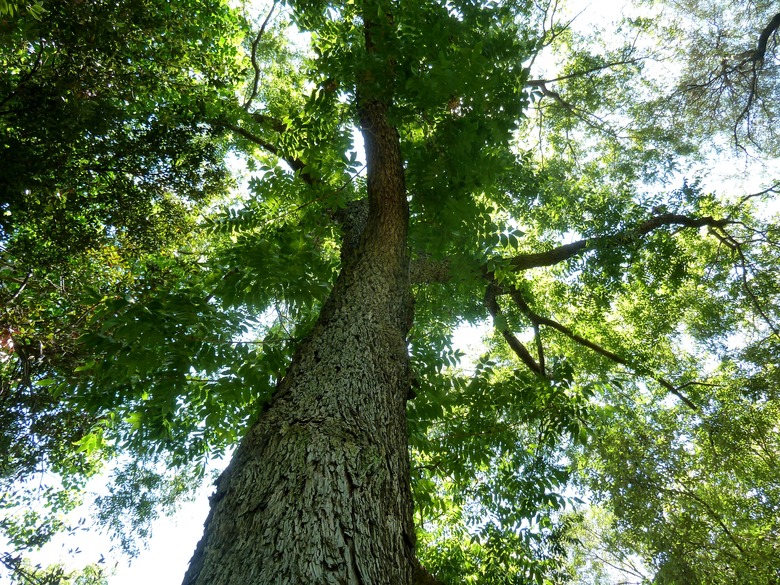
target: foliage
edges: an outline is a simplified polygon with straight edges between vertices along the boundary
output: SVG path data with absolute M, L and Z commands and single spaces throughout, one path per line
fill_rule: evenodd
M 77 404 L 73 379 L 84 375 L 92 349 L 81 342 L 82 336 L 95 331 L 95 312 L 107 301 L 139 293 L 137 286 L 150 286 L 194 227 L 198 209 L 226 192 L 230 181 L 224 162 L 225 148 L 219 133 L 205 124 L 204 115 L 239 76 L 238 36 L 243 24 L 229 8 L 214 2 L 76 2 L 49 2 L 44 11 L 7 9 L 0 26 L 0 185 L 0 426 L 2 506 L 8 513 L 2 524 L 3 532 L 17 550 L 40 546 L 55 532 L 69 525 L 63 515 L 79 503 L 85 480 L 101 468 L 103 459 L 115 453 L 113 442 L 104 438 L 109 422 L 105 411 Z M 27 480 L 41 474 L 45 488 L 30 491 Z M 180 15 L 196 12 L 205 20 L 198 24 Z
M 4 554 L 0 561 L 11 573 L 11 585 L 108 585 L 107 573 L 97 565 L 89 565 L 79 570 L 69 570 L 59 564 L 46 567 L 34 566 L 26 561 Z
M 754 137 L 766 154 L 776 150 L 771 103 L 746 122 L 738 101 L 722 108 L 686 87 L 720 55 L 695 28 L 661 26 L 655 15 L 626 19 L 618 42 L 594 32 L 586 37 L 555 17 L 555 6 L 522 2 L 294 2 L 266 7 L 250 17 L 208 0 L 170 2 L 48 4 L 41 20 L 16 11 L 0 23 L 1 107 L 0 201 L 0 350 L 2 479 L 6 486 L 44 470 L 62 480 L 42 496 L 51 511 L 76 506 L 86 478 L 117 457 L 110 489 L 99 501 L 98 519 L 120 535 L 120 546 L 133 553 L 132 531 L 145 536 L 160 506 L 171 506 L 202 478 L 207 461 L 230 451 L 273 392 L 331 290 L 341 262 L 362 230 L 364 167 L 355 131 L 358 101 L 381 94 L 401 140 L 411 212 L 409 235 L 416 306 L 409 342 L 414 378 L 408 416 L 419 559 L 443 583 L 606 582 L 604 557 L 643 561 L 659 582 L 770 583 L 777 579 L 777 446 L 778 231 L 766 208 L 777 184 L 757 193 L 713 190 L 676 173 L 727 132 L 739 143 Z M 44 509 L 40 516 L 13 515 L 1 526 L 19 549 L 37 546 L 67 523 Z M 489 323 L 494 331 L 469 367 L 452 341 L 459 325 Z M 664 89 L 648 49 L 664 38 L 680 75 Z M 760 36 L 770 5 L 755 5 L 727 50 Z M 772 36 L 754 87 L 757 101 L 777 82 Z M 241 191 L 228 194 L 225 163 L 226 154 L 247 164 Z M 20 488 L 1 503 L 14 513 L 38 496 Z M 364 10 L 378 14 L 374 52 L 366 50 Z M 544 78 L 536 60 L 550 50 L 558 54 L 557 71 Z M 576 493 L 601 506 L 589 512 Z
M 740 359 L 723 366 L 713 377 L 714 389 L 707 393 L 707 404 L 701 413 L 693 413 L 686 409 L 663 407 L 656 403 L 626 403 L 617 395 L 605 410 L 592 464 L 585 471 L 596 494 L 612 504 L 616 515 L 614 528 L 620 540 L 643 552 L 646 562 L 657 570 L 656 581 L 662 583 L 690 582 L 715 583 L 770 583 L 775 581 L 779 552 L 776 544 L 777 516 L 775 509 L 778 494 L 776 450 L 778 437 L 776 431 L 777 409 L 776 382 L 762 374 L 745 375 L 757 365 Z M 751 396 L 750 386 L 759 385 L 761 397 Z
M 23 5 L 16 0 L 2 0 L 0 3 L 0 16 L 11 16 L 23 10 L 27 12 L 36 18 L 40 19 L 45 12 L 45 10 L 40 2 L 36 2 L 35 4 L 29 4 Z

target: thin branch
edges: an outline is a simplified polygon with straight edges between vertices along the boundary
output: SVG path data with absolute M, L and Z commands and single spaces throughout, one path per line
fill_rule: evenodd
M 738 540 L 725 523 L 721 517 L 708 503 L 698 496 L 685 486 L 682 487 L 685 488 L 681 490 L 669 488 L 663 489 L 663 491 L 670 493 L 688 497 L 702 505 L 709 516 L 720 526 L 723 531 L 739 551 L 743 554 L 745 558 L 749 558 L 749 555 L 741 545 Z
M 736 210 L 727 216 L 727 219 L 730 219 L 742 205 L 752 198 L 761 197 L 771 194 L 777 194 L 780 187 L 780 182 L 777 182 L 769 187 L 759 192 L 754 193 L 743 196 L 734 206 Z
M 277 1 L 275 0 L 272 5 L 258 33 L 252 43 L 251 56 L 251 61 L 254 71 L 252 90 L 242 107 L 246 110 L 251 106 L 252 101 L 256 98 L 259 87 L 259 79 L 261 75 L 261 70 L 257 60 L 257 52 L 260 41 L 263 35 L 277 5 Z
M 15 302 L 18 297 L 19 297 L 26 287 L 33 273 L 28 271 L 24 278 L 21 282 L 19 287 L 15 294 L 6 302 L 7 306 L 9 306 Z
M 289 165 L 293 171 L 298 173 L 301 179 L 309 185 L 313 185 L 318 181 L 306 170 L 306 164 L 299 159 L 292 157 L 283 155 L 278 147 L 259 136 L 242 127 L 235 124 L 224 121 L 215 122 L 239 135 L 279 158 Z
M 744 290 L 749 297 L 755 309 L 759 314 L 775 336 L 780 338 L 780 332 L 773 322 L 762 308 L 755 294 L 752 290 L 747 279 L 748 267 L 747 260 L 741 247 L 738 243 L 735 249 L 740 259 L 741 269 L 740 274 Z
M 286 132 L 290 128 L 283 122 L 275 118 L 256 111 L 251 113 L 252 119 L 260 125 L 279 133 Z
M 747 100 L 743 109 L 737 118 L 734 125 L 734 139 L 738 142 L 738 128 L 740 123 L 744 120 L 748 139 L 751 135 L 751 119 L 750 112 L 758 93 L 758 70 L 757 61 L 751 59 L 751 75 L 749 84 L 749 88 Z
M 725 58 L 721 61 L 720 67 L 711 73 L 710 79 L 705 83 L 688 86 L 700 90 L 710 86 L 717 94 L 718 102 L 722 93 L 728 88 L 732 88 L 735 79 L 745 80 L 739 84 L 748 91 L 744 106 L 734 122 L 732 134 L 736 145 L 745 150 L 739 140 L 740 125 L 744 123 L 747 140 L 753 141 L 751 129 L 752 124 L 751 111 L 759 97 L 759 71 L 763 64 L 770 38 L 780 27 L 780 14 L 776 14 L 762 31 L 759 37 L 756 49 L 745 51 L 734 56 L 732 61 Z M 714 109 L 718 109 L 717 103 Z M 712 101 L 711 95 L 708 100 Z M 716 82 L 720 87 L 715 86 Z
M 549 89 L 543 82 L 534 86 L 540 90 L 543 96 L 549 97 L 554 100 L 571 114 L 593 129 L 606 134 L 615 138 L 619 137 L 617 132 L 608 127 L 604 120 L 592 113 L 580 109 L 564 99 L 557 91 Z
M 538 361 L 542 375 L 546 375 L 545 359 L 544 352 L 543 343 L 541 337 L 540 327 L 536 322 L 533 325 L 535 341 L 536 343 L 538 357 Z
M 647 57 L 636 57 L 634 58 L 611 62 L 606 64 L 550 79 L 530 79 L 525 82 L 525 87 L 540 87 L 548 84 L 584 76 L 614 67 L 632 64 L 649 58 Z
M 555 39 L 565 32 L 570 29 L 575 20 L 581 16 L 586 11 L 585 7 L 564 24 L 556 28 L 555 22 L 556 16 L 556 11 L 558 10 L 559 2 L 556 0 L 548 4 L 544 10 L 545 14 L 545 21 L 543 35 L 540 41 L 540 48 L 551 46 Z M 552 9 L 549 17 L 550 21 L 550 29 L 546 31 L 546 26 L 547 14 L 551 6 Z M 548 31 L 550 35 L 546 41 Z
M 693 385 L 706 387 L 717 388 L 722 386 L 719 384 L 708 383 L 697 381 L 691 381 L 681 385 L 676 388 L 680 390 Z
M 362 173 L 366 168 L 365 164 L 362 168 L 352 175 L 342 184 L 338 187 L 330 190 L 317 197 L 304 202 L 275 216 L 265 223 L 273 223 L 305 208 L 318 202 L 324 201 L 346 189 L 357 177 L 361 176 Z
M 516 288 L 512 287 L 507 291 L 517 306 L 533 324 L 547 326 L 558 331 L 579 344 L 612 361 L 628 368 L 641 375 L 647 375 L 678 398 L 693 411 L 698 412 L 699 408 L 676 387 L 666 379 L 644 366 L 635 364 L 598 344 L 579 335 L 567 327 L 551 319 L 542 316 L 534 312 Z
M 762 307 L 761 304 L 750 286 L 748 279 L 749 265 L 743 249 L 743 245 L 735 238 L 723 229 L 723 226 L 711 227 L 709 232 L 739 257 L 739 265 L 734 267 L 742 283 L 743 288 L 749 298 L 751 303 L 756 311 L 776 337 L 780 338 L 780 331 L 769 316 Z M 772 188 L 756 195 L 764 194 L 774 188 L 774 185 Z M 742 198 L 745 200 L 753 195 Z

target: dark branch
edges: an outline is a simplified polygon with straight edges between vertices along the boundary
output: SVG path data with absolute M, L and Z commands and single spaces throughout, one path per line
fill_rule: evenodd
M 252 43 L 251 56 L 251 61 L 254 71 L 252 90 L 242 107 L 245 109 L 249 108 L 252 102 L 257 96 L 259 85 L 259 79 L 261 74 L 261 70 L 257 60 L 257 54 L 259 43 L 263 35 L 276 7 L 277 3 L 278 2 L 274 1 L 258 33 Z
M 682 215 L 668 213 L 655 216 L 635 228 L 607 236 L 600 236 L 581 240 L 554 248 L 546 252 L 523 254 L 510 259 L 510 265 L 514 270 L 519 271 L 535 268 L 555 265 L 592 249 L 624 245 L 638 239 L 659 228 L 667 226 L 700 227 L 708 226 L 721 228 L 730 222 L 724 219 L 719 220 L 709 216 L 700 218 L 694 218 Z
M 683 489 L 681 490 L 668 488 L 662 488 L 665 492 L 689 497 L 704 507 L 705 510 L 712 519 L 716 521 L 716 522 L 742 555 L 746 556 L 748 554 L 739 542 L 739 541 L 724 522 L 722 518 L 711 506 L 683 484 Z
M 573 116 L 577 118 L 590 127 L 598 131 L 614 137 L 619 136 L 616 132 L 607 126 L 605 122 L 592 112 L 588 112 L 576 106 L 562 97 L 559 92 L 548 88 L 545 81 L 539 80 L 535 80 L 536 83 L 532 86 L 539 89 L 543 96 L 552 98 L 556 102 Z
M 612 235 L 589 238 L 560 246 L 544 252 L 522 254 L 510 259 L 509 264 L 514 271 L 522 271 L 534 268 L 552 266 L 570 259 L 593 249 L 620 246 L 631 243 L 657 229 L 668 226 L 699 227 L 709 226 L 719 228 L 735 223 L 730 218 L 716 219 L 709 216 L 697 218 L 674 214 L 662 214 L 653 217 L 632 229 L 622 231 Z M 426 259 L 421 264 L 428 265 L 419 269 L 416 274 L 415 283 L 442 283 L 450 281 L 449 264 L 446 260 L 438 261 Z
M 711 227 L 709 232 L 721 243 L 738 256 L 738 264 L 734 267 L 742 283 L 743 288 L 751 303 L 758 314 L 776 337 L 780 338 L 780 331 L 777 326 L 763 308 L 758 298 L 752 289 L 748 280 L 749 265 L 743 249 L 743 243 L 738 240 L 721 226 Z M 745 201 L 751 197 L 764 194 L 773 191 L 775 186 L 760 193 L 751 195 L 745 197 L 739 202 Z
M 538 375 L 544 377 L 545 373 L 541 365 L 535 361 L 531 354 L 515 335 L 510 332 L 507 327 L 501 325 L 498 318 L 502 314 L 496 298 L 497 288 L 492 281 L 487 288 L 485 296 L 485 304 L 492 316 L 495 324 L 510 347 L 526 366 Z
M 777 194 L 780 187 L 780 182 L 776 182 L 771 186 L 761 191 L 743 196 L 734 206 L 734 210 L 728 217 L 729 220 L 743 205 L 745 203 L 751 199 L 763 197 L 767 195 L 773 194 Z
M 633 58 L 607 63 L 606 64 L 550 79 L 530 79 L 525 82 L 526 87 L 541 87 L 547 84 L 566 80 L 584 76 L 611 68 L 626 65 L 637 63 L 647 58 L 645 57 L 636 57 Z
M 771 35 L 777 31 L 780 26 L 780 13 L 775 15 L 766 27 L 764 28 L 759 37 L 758 45 L 751 59 L 755 62 L 762 62 L 765 56 L 768 42 Z
M 644 366 L 635 364 L 613 352 L 577 334 L 567 327 L 551 319 L 539 315 L 532 310 L 520 293 L 514 286 L 507 290 L 510 296 L 523 314 L 537 327 L 543 325 L 556 330 L 577 343 L 614 362 L 629 368 L 639 374 L 648 376 L 657 382 L 694 411 L 699 411 L 698 407 L 689 399 L 681 393 L 679 389 L 665 379 Z M 492 284 L 488 286 L 496 286 Z
M 424 568 L 416 558 L 414 564 L 414 574 L 413 585 L 441 585 L 443 584 Z
M 226 128 L 258 146 L 282 160 L 295 172 L 298 174 L 303 181 L 310 185 L 315 185 L 316 179 L 306 170 L 306 164 L 299 159 L 282 154 L 279 148 L 261 137 L 238 125 L 222 121 L 217 122 L 217 124 Z
M 736 242 L 735 249 L 740 259 L 741 270 L 739 271 L 743 287 L 755 309 L 775 336 L 780 338 L 780 331 L 763 309 L 758 299 L 750 286 L 747 276 L 748 272 L 748 264 L 741 245 Z
M 21 282 L 19 287 L 13 296 L 9 300 L 5 302 L 6 306 L 9 307 L 14 304 L 17 299 L 22 293 L 28 284 L 29 280 L 33 273 L 28 271 L 24 278 Z
M 286 124 L 279 120 L 270 116 L 257 112 L 253 112 L 251 115 L 253 120 L 265 128 L 281 133 L 286 131 L 290 128 Z
M 534 323 L 533 326 L 538 357 L 538 361 L 542 374 L 546 375 L 545 359 L 544 352 L 543 342 L 542 341 L 540 328 L 538 324 Z
M 764 61 L 769 40 L 777 31 L 780 26 L 780 13 L 774 16 L 760 34 L 756 49 L 745 51 L 736 55 L 731 59 L 723 59 L 719 67 L 711 73 L 709 80 L 702 84 L 697 84 L 690 87 L 699 90 L 708 89 L 715 93 L 719 102 L 720 96 L 727 88 L 732 89 L 735 80 L 740 80 L 739 86 L 746 90 L 747 95 L 744 106 L 734 122 L 733 133 L 735 144 L 744 150 L 740 144 L 739 135 L 740 126 L 744 121 L 746 132 L 746 138 L 751 139 L 751 111 L 759 97 L 759 73 Z M 713 101 L 711 95 L 707 101 Z

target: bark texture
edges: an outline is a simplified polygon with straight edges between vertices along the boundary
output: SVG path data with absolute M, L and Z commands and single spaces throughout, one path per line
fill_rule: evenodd
M 387 122 L 385 103 L 370 101 L 359 105 L 368 161 L 368 219 L 358 246 L 345 245 L 342 271 L 312 333 L 302 344 L 276 394 L 238 448 L 230 464 L 219 480 L 204 531 L 184 579 L 184 585 L 310 584 L 411 584 L 415 570 L 413 529 L 406 430 L 405 401 L 410 387 L 406 338 L 412 319 L 406 239 L 408 212 L 398 134 Z

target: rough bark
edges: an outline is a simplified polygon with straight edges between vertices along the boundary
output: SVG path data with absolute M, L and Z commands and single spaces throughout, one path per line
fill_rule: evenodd
M 411 325 L 411 299 L 406 241 L 408 213 L 398 133 L 386 122 L 386 103 L 371 101 L 359 105 L 367 154 L 369 211 L 366 227 L 356 249 L 345 249 L 342 271 L 311 335 L 303 342 L 277 392 L 239 446 L 232 461 L 218 481 L 203 535 L 184 578 L 184 585 L 238 585 L 274 583 L 383 584 L 404 585 L 414 581 L 415 561 L 405 409 L 410 380 L 406 336 Z

